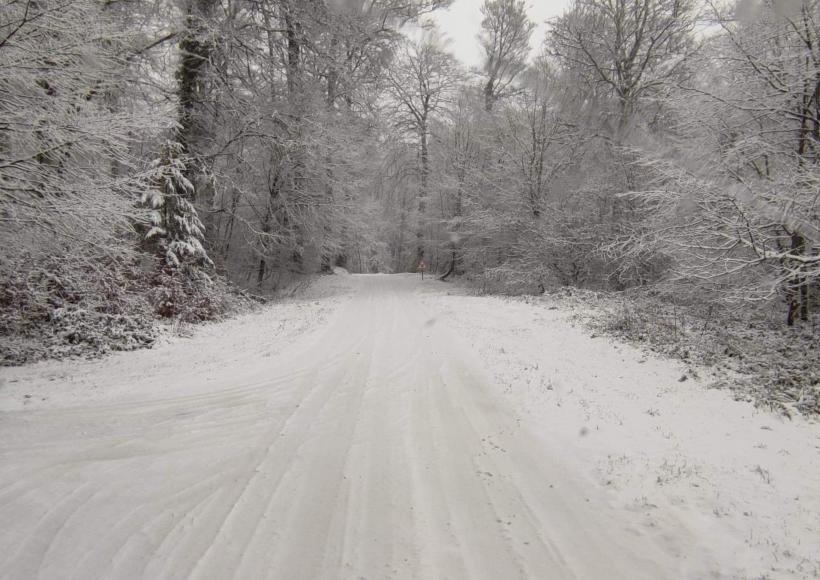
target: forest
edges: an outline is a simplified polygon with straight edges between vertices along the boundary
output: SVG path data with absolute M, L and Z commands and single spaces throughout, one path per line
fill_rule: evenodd
M 95 350 L 126 350 L 152 344 L 158 320 L 189 322 L 219 318 L 293 286 L 299 279 L 342 267 L 354 273 L 416 272 L 422 262 L 430 273 L 485 293 L 528 295 L 555 293 L 617 304 L 607 328 L 646 341 L 674 331 L 676 354 L 685 358 L 708 336 L 724 336 L 724 356 L 752 345 L 789 373 L 768 377 L 784 398 L 814 408 L 818 377 L 815 307 L 820 270 L 820 3 L 814 0 L 572 0 L 563 15 L 548 21 L 545 41 L 536 46 L 525 0 L 483 0 L 481 31 L 475 41 L 483 66 L 467 68 L 448 50 L 447 31 L 436 28 L 432 15 L 447 8 L 449 0 L 2 0 L 0 15 L 0 335 L 4 365 Z M 694 345 L 680 343 L 687 330 Z

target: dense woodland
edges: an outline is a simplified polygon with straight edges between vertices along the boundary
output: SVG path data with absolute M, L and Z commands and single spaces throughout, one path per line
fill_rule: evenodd
M 575 0 L 563 15 L 549 22 L 544 45 L 534 47 L 524 0 L 484 0 L 482 30 L 475 42 L 484 66 L 469 71 L 448 52 L 446 36 L 429 17 L 449 0 L 1 0 L 0 27 L 0 325 L 8 363 L 36 358 L 34 345 L 50 344 L 52 356 L 89 342 L 127 349 L 152 342 L 152 320 L 163 317 L 190 321 L 217 317 L 256 295 L 267 295 L 303 276 L 342 266 L 353 272 L 415 272 L 422 259 L 441 278 L 465 280 L 482 291 L 521 294 L 550 292 L 565 287 L 634 293 L 711 318 L 755 314 L 769 321 L 773 332 L 810 327 L 820 268 L 820 4 L 815 0 L 745 0 L 739 3 L 691 0 Z

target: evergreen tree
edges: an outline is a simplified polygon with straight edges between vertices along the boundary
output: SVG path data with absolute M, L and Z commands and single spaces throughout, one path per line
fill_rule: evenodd
M 142 196 L 141 204 L 150 209 L 149 225 L 143 239 L 145 244 L 156 251 L 166 266 L 175 269 L 187 264 L 208 267 L 213 265 L 203 246 L 204 228 L 191 201 L 193 186 L 185 176 L 186 167 L 185 160 L 182 156 L 182 146 L 178 143 L 169 141 L 163 147 L 161 156 L 152 162 L 148 177 L 150 186 Z

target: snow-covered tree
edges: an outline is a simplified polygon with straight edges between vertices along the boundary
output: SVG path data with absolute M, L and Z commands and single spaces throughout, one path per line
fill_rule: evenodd
M 428 32 L 420 40 L 404 42 L 400 48 L 393 66 L 389 69 L 387 77 L 395 126 L 418 139 L 419 171 L 418 215 L 419 222 L 416 234 L 416 253 L 411 270 L 425 257 L 425 234 L 427 205 L 430 192 L 430 148 L 431 126 L 435 115 L 443 112 L 454 98 L 461 74 L 455 58 L 442 47 L 441 40 L 433 33 Z
M 51 252 L 55 245 L 85 245 L 86 249 L 117 246 L 113 237 L 129 227 L 134 197 L 140 192 L 131 177 L 139 163 L 132 148 L 141 138 L 147 138 L 172 124 L 165 111 L 130 105 L 117 99 L 134 80 L 131 65 L 140 43 L 102 3 L 89 0 L 6 2 L 0 11 L 0 141 L 0 203 L 3 234 L 13 246 L 24 244 Z
M 507 93 L 518 76 L 527 67 L 527 60 L 530 50 L 529 40 L 536 25 L 527 17 L 525 0 L 485 0 L 481 8 L 483 18 L 479 38 L 484 54 L 483 73 L 486 78 L 483 90 L 486 110 L 491 111 L 496 101 Z
M 648 203 L 657 222 L 653 243 L 665 243 L 665 250 L 675 257 L 681 278 L 717 288 L 723 298 L 745 302 L 782 296 L 787 303 L 787 324 L 809 318 L 810 292 L 820 276 L 820 218 L 817 207 L 820 113 L 817 99 L 820 74 L 820 23 L 817 2 L 805 1 L 790 7 L 764 2 L 734 7 L 712 4 L 712 16 L 720 28 L 709 41 L 697 62 L 699 73 L 676 98 L 677 117 L 681 119 L 676 147 L 660 148 L 665 155 L 646 155 L 646 164 L 655 174 L 654 186 L 636 196 Z
M 147 246 L 155 249 L 167 267 L 175 269 L 186 263 L 210 267 L 212 263 L 203 246 L 204 229 L 192 202 L 193 186 L 185 175 L 186 168 L 181 144 L 174 142 L 167 142 L 164 146 L 160 157 L 153 161 L 146 177 L 149 186 L 144 192 L 140 201 L 143 206 L 149 209 L 148 223 L 144 236 L 144 241 Z
M 675 79 L 681 72 L 688 54 L 692 50 L 694 33 L 697 22 L 695 3 L 690 0 L 574 0 L 565 15 L 552 20 L 547 42 L 551 55 L 568 71 L 573 71 L 577 78 L 593 87 L 599 87 L 616 102 L 616 121 L 612 129 L 617 139 L 621 140 L 625 137 L 640 102 L 649 99 L 671 79 Z

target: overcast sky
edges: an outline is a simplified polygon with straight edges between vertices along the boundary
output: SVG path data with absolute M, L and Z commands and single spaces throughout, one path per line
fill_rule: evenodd
M 479 31 L 482 17 L 480 10 L 483 0 L 456 0 L 448 10 L 438 11 L 434 17 L 441 30 L 452 42 L 450 49 L 466 66 L 478 66 L 481 62 L 481 53 L 479 44 L 476 36 Z M 549 18 L 560 15 L 569 6 L 570 0 L 527 0 L 529 17 L 538 24 L 530 42 L 534 51 L 539 49 L 543 40 L 546 27 L 544 21 Z

